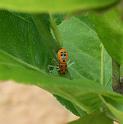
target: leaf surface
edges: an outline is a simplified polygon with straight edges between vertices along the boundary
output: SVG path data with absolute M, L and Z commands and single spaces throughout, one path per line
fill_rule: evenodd
M 104 48 L 103 55 L 103 68 L 101 68 L 101 46 L 100 48 L 101 43 L 100 39 L 97 34 L 95 30 L 87 25 L 85 22 L 74 17 L 64 21 L 59 25 L 59 30 L 61 35 L 62 43 L 63 41 L 63 46 L 68 50 L 69 54 L 69 58 L 74 64 L 69 68 L 69 72 L 70 72 L 72 78 L 75 79 L 81 78 L 81 76 L 83 76 L 87 78 L 98 82 L 99 83 L 100 83 L 101 77 L 101 69 L 103 69 L 104 75 L 103 79 L 104 79 L 103 85 L 106 86 L 107 86 L 109 82 L 111 85 L 111 77 L 112 73 L 111 66 L 112 64 L 110 56 L 108 54 Z
M 108 124 L 113 124 L 113 121 L 107 117 L 106 117 L 104 113 L 93 113 L 91 114 L 79 119 L 79 120 L 69 123 L 70 124 L 90 124 L 88 123 L 95 124 L 105 124 L 103 123 Z
M 118 10 L 111 10 L 113 11 L 109 11 L 105 13 L 100 14 L 96 14 L 92 13 L 93 14 L 88 14 L 88 15 L 84 17 L 84 16 L 81 17 L 82 21 L 85 20 L 85 23 L 95 30 L 101 41 L 104 45 L 106 49 L 111 56 L 118 64 L 122 65 L 123 63 L 123 34 L 122 36 L 123 32 L 123 23 L 121 17 L 121 16 Z
M 49 0 L 20 0 L 13 1 L 7 0 L 1 0 L 0 3 L 0 8 L 5 9 L 14 10 L 22 12 L 31 12 L 29 13 L 36 12 L 65 12 L 82 9 L 87 9 L 85 10 L 89 9 L 98 8 L 102 7 L 109 6 L 119 1 L 120 0 L 103 0 L 97 1 L 99 0 L 92 0 L 94 1 L 90 0 L 51 0 L 53 1 Z

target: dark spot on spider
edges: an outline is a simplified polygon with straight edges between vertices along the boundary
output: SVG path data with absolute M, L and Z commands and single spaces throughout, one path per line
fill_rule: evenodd
M 62 61 L 65 62 L 65 60 Z
M 62 74 L 65 74 L 65 72 L 62 72 Z

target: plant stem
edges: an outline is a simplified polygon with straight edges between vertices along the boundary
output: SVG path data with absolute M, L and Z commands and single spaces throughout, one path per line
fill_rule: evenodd
M 51 28 L 55 37 L 57 44 L 57 45 L 60 49 L 61 46 L 61 42 L 60 44 L 61 39 L 60 34 L 58 30 L 57 25 L 53 18 L 51 14 L 49 14 L 50 18 L 50 20 Z
M 119 91 L 120 89 L 120 66 L 116 61 L 112 60 L 112 80 L 113 82 L 112 86 L 114 90 L 114 91 L 121 92 Z
M 100 80 L 101 85 L 103 85 L 104 81 L 104 47 L 102 43 L 101 43 L 100 47 L 101 45 L 101 63 L 100 67 L 101 71 Z

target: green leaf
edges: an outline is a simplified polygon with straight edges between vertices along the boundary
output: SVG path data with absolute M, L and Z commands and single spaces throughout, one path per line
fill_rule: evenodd
M 42 71 L 40 70 L 38 70 L 27 64 L 23 63 L 23 61 L 18 60 L 10 55 L 2 51 L 0 51 L 0 61 L 1 59 L 3 63 L 0 62 L 0 71 L 2 72 L 0 75 L 0 79 L 4 80 L 7 79 L 13 79 L 19 82 L 24 82 L 27 84 L 34 84 L 43 88 L 51 92 L 52 93 L 62 97 L 70 101 L 74 104 L 78 106 L 81 110 L 83 110 L 88 113 L 91 113 L 95 111 L 99 111 L 102 106 L 101 102 L 102 98 L 100 101 L 99 93 L 102 96 L 107 96 L 107 101 L 110 101 L 110 96 L 114 93 L 110 92 L 103 88 L 98 83 L 92 82 L 86 79 L 76 80 L 70 80 L 62 78 L 54 77 L 48 75 Z M 118 95 L 115 94 L 113 100 L 113 105 L 115 102 L 115 106 L 121 105 L 120 109 L 121 109 L 123 101 L 123 97 L 117 94 Z M 116 118 L 117 116 L 119 120 L 122 120 L 121 116 L 118 117 L 116 114 Z M 118 107 L 117 110 L 115 107 L 115 111 L 114 113 L 118 111 Z M 107 104 L 103 101 L 106 106 Z M 112 112 L 111 108 L 110 111 Z M 120 113 L 121 115 L 123 114 L 121 113 Z M 73 93 L 74 91 L 74 95 Z
M 58 96 L 55 95 L 55 96 L 59 102 L 63 105 L 69 110 L 76 115 L 81 117 L 85 115 L 86 113 L 87 115 L 87 113 L 83 111 L 78 107 L 74 104 L 67 100 L 62 97 Z
M 96 14 L 92 13 L 93 14 L 87 14 L 89 15 L 84 18 L 86 18 L 85 23 L 86 23 L 94 29 L 99 37 L 101 41 L 104 45 L 108 52 L 117 63 L 122 64 L 123 64 L 123 35 L 122 36 L 123 32 L 123 23 L 121 19 L 121 16 L 118 10 L 111 10 L 113 11 L 109 11 L 105 13 L 100 14 Z
M 84 116 L 84 117 L 79 119 L 79 120 L 69 123 L 70 124 L 91 124 L 89 123 L 94 124 L 113 124 L 113 122 L 110 118 L 106 117 L 107 116 L 103 113 L 92 113 L 92 114 Z
M 18 82 L 28 84 L 33 84 L 43 88 L 56 95 L 62 97 L 67 100 L 71 102 L 72 104 L 77 106 L 80 110 L 85 112 L 87 113 L 91 113 L 97 111 L 99 111 L 101 106 L 101 101 L 98 95 L 104 92 L 108 92 L 102 86 L 97 83 L 91 81 L 84 78 L 82 78 L 79 80 L 71 80 L 63 78 L 58 77 L 54 77 L 47 74 L 43 71 L 33 67 L 27 64 L 23 63 L 23 61 L 17 60 L 17 59 L 2 51 L 0 51 L 0 61 L 1 59 L 3 63 L 0 62 L 0 71 L 2 72 L 0 75 L 0 79 L 3 80 L 13 79 Z
M 64 47 L 68 50 L 69 54 L 69 57 L 72 62 L 74 62 L 74 66 L 73 64 L 69 69 L 69 72 L 72 79 L 77 79 L 82 77 L 83 79 L 83 76 L 87 78 L 98 82 L 99 83 L 101 82 L 101 78 L 102 79 L 105 81 L 101 83 L 110 89 L 112 89 L 112 79 L 111 81 L 112 76 L 112 72 L 111 67 L 112 64 L 111 59 L 107 53 L 106 50 L 103 50 L 103 67 L 101 67 L 101 54 L 100 41 L 95 31 L 87 26 L 85 23 L 83 23 L 78 19 L 74 17 L 63 21 L 63 23 L 58 26 L 60 32 L 61 38 L 62 44 L 63 42 L 63 47 Z M 98 101 L 97 97 L 92 95 L 92 97 L 89 93 L 88 96 L 83 97 L 83 102 L 88 101 L 88 99 L 92 98 Z M 60 100 L 62 104 L 67 102 L 67 106 L 65 105 L 68 109 L 70 106 L 72 104 L 64 100 L 64 102 L 62 98 L 59 98 L 59 102 Z M 80 110 L 79 114 L 82 118 L 83 115 L 83 112 L 81 111 Z M 95 108 L 99 106 L 98 102 L 95 104 Z M 76 115 L 75 109 L 69 109 L 72 110 Z M 102 75 L 101 74 L 101 69 L 104 74 Z M 74 104 L 72 108 L 75 108 Z M 103 76 L 105 76 L 102 78 L 100 77 Z M 95 100 L 91 101 L 94 102 L 94 101 Z
M 7 0 L 1 0 L 0 3 L 0 8 L 2 8 L 6 9 L 19 11 L 24 12 L 63 12 L 76 10 L 83 9 L 87 10 L 88 9 L 92 9 L 109 6 L 117 2 L 119 2 L 119 0 L 103 0 L 97 1 L 99 0 L 92 0 L 94 1 L 90 0 L 60 0 L 62 1 L 58 0 L 32 0 L 28 1 L 22 0 L 11 1 Z
M 111 82 L 112 73 L 111 66 L 112 64 L 110 56 L 107 53 L 104 48 L 103 59 L 103 69 L 101 66 L 101 49 L 100 45 L 101 43 L 99 38 L 96 32 L 83 21 L 80 20 L 74 17 L 71 18 L 64 21 L 59 25 L 59 29 L 61 36 L 62 41 L 63 43 L 63 47 L 64 47 L 68 50 L 69 54 L 69 57 L 72 62 L 74 62 L 74 66 L 73 64 L 69 69 L 70 74 L 73 79 L 77 79 L 83 77 L 83 76 L 87 78 L 98 82 L 99 84 L 101 81 L 101 69 L 102 69 L 104 74 L 103 81 L 104 79 L 103 85 L 106 86 L 112 83 Z
M 101 98 L 101 99 L 106 106 L 116 118 L 118 122 L 119 120 L 120 124 L 123 124 L 123 97 L 119 95 L 115 94 L 111 94 L 107 95 L 105 94 L 99 97 Z
M 99 109 L 100 105 L 100 101 L 98 97 L 98 93 L 101 92 L 103 92 L 103 88 L 97 83 L 91 81 L 84 78 L 83 78 L 80 80 L 69 80 L 64 78 L 56 77 L 51 76 L 47 74 L 43 71 L 38 69 L 39 68 L 35 68 L 29 64 L 25 64 L 23 61 L 19 60 L 12 56 L 2 51 L 0 51 L 0 61 L 1 59 L 0 66 L 0 71 L 2 72 L 0 75 L 0 79 L 2 80 L 13 79 L 19 82 L 24 82 L 27 84 L 34 84 L 43 88 L 47 90 L 53 94 L 60 96 L 70 101 L 77 106 L 82 110 L 88 113 L 90 113 L 94 111 Z M 75 92 L 75 94 L 72 93 Z M 87 102 L 90 101 L 92 102 Z
M 56 48 L 55 42 L 53 39 L 51 34 L 50 33 L 49 23 L 48 19 L 48 15 L 45 14 L 32 16 L 33 15 L 29 15 L 12 13 L 5 11 L 0 11 L 0 50 L 2 50 L 10 54 L 15 57 L 19 58 L 20 59 L 26 63 L 30 64 L 40 69 L 46 69 L 49 62 L 51 58 L 52 58 Z

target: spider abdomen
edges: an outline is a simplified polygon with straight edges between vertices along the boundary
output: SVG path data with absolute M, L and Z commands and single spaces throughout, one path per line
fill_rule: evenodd
M 61 74 L 65 74 L 67 71 L 67 63 L 59 63 L 59 73 Z

